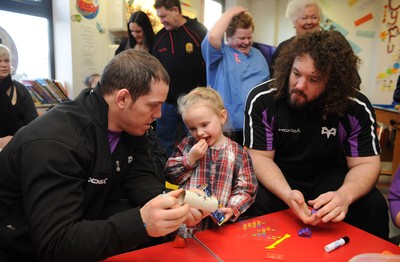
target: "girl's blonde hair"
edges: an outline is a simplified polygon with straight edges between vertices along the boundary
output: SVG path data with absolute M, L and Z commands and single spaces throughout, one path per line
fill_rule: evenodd
M 206 105 L 210 108 L 219 116 L 222 110 L 226 110 L 222 99 L 219 93 L 215 90 L 210 87 L 197 87 L 189 92 L 188 94 L 179 97 L 177 103 L 180 114 L 182 114 L 186 109 L 195 105 L 202 104 Z

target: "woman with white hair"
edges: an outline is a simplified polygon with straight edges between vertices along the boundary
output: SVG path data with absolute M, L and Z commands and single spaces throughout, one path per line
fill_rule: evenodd
M 27 124 L 37 117 L 38 115 L 37 111 L 34 105 L 33 100 L 29 92 L 25 86 L 17 81 L 12 79 L 11 75 L 12 71 L 11 64 L 11 51 L 4 45 L 0 44 L 0 149 L 2 149 L 12 138 L 18 129 Z
M 280 43 L 277 48 L 272 57 L 270 69 L 271 75 L 273 77 L 274 66 L 276 58 L 279 54 L 282 47 L 286 45 L 296 37 L 308 32 L 313 32 L 321 30 L 320 23 L 323 16 L 322 8 L 319 0 L 291 0 L 287 6 L 286 13 L 286 17 L 290 19 L 294 25 L 296 36 L 295 36 Z

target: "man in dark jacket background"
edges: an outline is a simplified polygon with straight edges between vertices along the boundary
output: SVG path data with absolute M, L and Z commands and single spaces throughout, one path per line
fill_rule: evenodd
M 154 6 L 161 23 L 165 26 L 157 34 L 155 38 L 152 54 L 157 57 L 168 73 L 170 77 L 170 87 L 166 101 L 162 107 L 162 116 L 157 121 L 156 126 L 156 130 L 162 144 L 167 151 L 167 155 L 170 156 L 175 147 L 175 143 L 185 136 L 186 129 L 181 117 L 178 112 L 176 102 L 179 95 L 187 93 L 197 86 L 206 86 L 206 70 L 201 51 L 201 44 L 207 32 L 207 28 L 196 20 L 182 15 L 181 5 L 179 0 L 156 0 Z

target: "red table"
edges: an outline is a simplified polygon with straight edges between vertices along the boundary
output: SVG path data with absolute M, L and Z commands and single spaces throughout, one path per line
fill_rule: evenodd
M 199 244 L 196 240 L 192 239 L 187 239 L 186 247 L 182 248 L 175 248 L 172 246 L 172 242 L 162 244 L 138 250 L 114 256 L 107 259 L 102 262 L 121 262 L 144 261 L 142 262 L 151 261 L 153 262 L 158 261 L 183 261 L 198 262 L 217 261 L 201 244 Z
M 385 250 L 397 255 L 400 255 L 400 248 L 393 244 L 343 222 L 325 224 L 314 227 L 305 225 L 295 217 L 291 210 L 286 210 L 238 222 L 220 227 L 219 229 L 208 230 L 195 234 L 195 238 L 201 243 L 221 261 L 347 261 L 358 254 L 365 253 L 381 253 Z M 344 236 L 351 238 L 349 243 L 329 253 L 324 251 L 324 246 Z M 268 246 L 285 235 L 290 233 L 291 237 L 284 240 L 273 249 L 264 249 Z M 298 230 L 306 227 L 310 228 L 312 236 L 308 238 L 298 236 Z

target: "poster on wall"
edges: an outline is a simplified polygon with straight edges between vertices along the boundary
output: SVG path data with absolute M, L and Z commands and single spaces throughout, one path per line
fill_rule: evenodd
M 400 0 L 349 0 L 345 1 L 327 0 L 320 0 L 323 10 L 324 16 L 320 26 L 326 30 L 334 29 L 341 32 L 349 42 L 356 54 L 360 57 L 361 61 L 359 72 L 362 82 L 360 88 L 363 93 L 366 94 L 373 104 L 391 104 L 394 91 L 400 71 L 400 18 L 399 14 L 400 6 Z
M 105 65 L 109 62 L 110 58 L 108 51 L 109 34 L 107 19 L 107 11 L 106 4 L 109 2 L 117 2 L 117 0 L 69 0 L 71 33 L 72 53 L 71 52 L 73 65 L 71 73 L 73 77 L 72 82 L 73 89 L 71 91 L 71 96 L 74 97 L 78 95 L 80 90 L 84 88 L 84 81 L 86 77 L 95 73 L 100 74 L 103 70 Z M 125 1 L 119 0 L 123 3 Z
M 379 42 L 379 52 L 388 59 L 381 61 L 376 79 L 377 79 L 376 87 L 382 91 L 387 91 L 391 94 L 395 88 L 400 70 L 400 17 L 399 19 L 400 4 L 400 0 L 384 0 L 382 6 L 382 18 L 380 23 Z
M 96 17 L 99 11 L 99 5 L 98 0 L 76 0 L 76 8 L 79 13 L 84 17 L 88 19 L 92 19 Z

